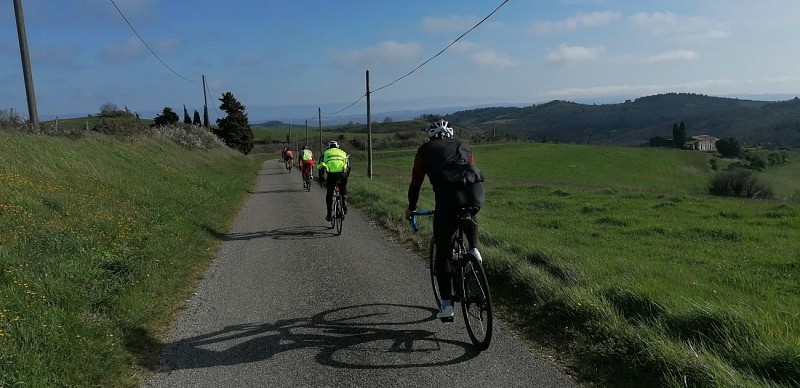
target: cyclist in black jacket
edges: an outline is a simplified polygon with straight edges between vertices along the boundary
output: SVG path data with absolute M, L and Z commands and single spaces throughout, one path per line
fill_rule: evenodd
M 441 310 L 436 317 L 441 318 L 453 318 L 452 287 L 450 280 L 452 273 L 449 258 L 452 254 L 452 246 L 455 240 L 458 226 L 458 211 L 463 208 L 469 208 L 475 222 L 468 224 L 464 231 L 469 247 L 468 253 L 482 261 L 480 253 L 477 248 L 478 240 L 478 228 L 476 214 L 484 203 L 484 195 L 483 176 L 475 164 L 473 155 L 468 145 L 453 138 L 453 129 L 446 120 L 436 120 L 428 129 L 429 141 L 420 146 L 415 156 L 411 181 L 408 191 L 408 206 L 405 212 L 406 218 L 410 219 L 412 211 L 416 210 L 420 190 L 426 174 L 429 178 L 435 194 L 435 212 L 433 220 L 437 280 L 442 300 Z

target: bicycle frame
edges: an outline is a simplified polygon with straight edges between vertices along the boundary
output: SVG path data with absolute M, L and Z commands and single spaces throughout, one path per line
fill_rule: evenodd
M 474 222 L 469 209 L 462 209 L 458 214 L 457 232 L 452 247 L 452 256 L 447 258 L 452 268 L 452 301 L 460 303 L 467 331 L 474 345 L 480 350 L 487 349 L 491 341 L 493 322 L 492 305 L 489 287 L 481 261 L 469 254 L 464 246 L 465 222 Z M 441 297 L 438 285 L 438 277 L 435 260 L 436 254 L 435 238 L 432 238 L 429 255 L 429 264 L 431 276 L 431 282 L 437 304 L 441 308 Z M 412 212 L 410 223 L 413 231 L 418 231 L 416 216 L 434 214 L 434 211 L 424 210 Z M 442 318 L 443 321 L 452 321 L 452 318 Z

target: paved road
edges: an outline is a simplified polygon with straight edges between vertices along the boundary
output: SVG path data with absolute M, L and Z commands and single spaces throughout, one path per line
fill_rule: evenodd
M 540 359 L 499 325 L 490 349 L 480 353 L 473 350 L 459 314 L 454 323 L 445 324 L 435 320 L 427 264 L 390 239 L 356 210 L 347 215 L 342 236 L 335 236 L 324 218 L 324 193 L 316 184 L 310 193 L 304 192 L 296 169 L 287 174 L 280 163 L 273 159 L 264 163 L 259 180 L 230 234 L 226 236 L 217 259 L 209 268 L 189 306 L 176 323 L 169 337 L 161 369 L 145 387 L 396 387 L 428 386 L 513 387 L 573 387 L 571 380 Z

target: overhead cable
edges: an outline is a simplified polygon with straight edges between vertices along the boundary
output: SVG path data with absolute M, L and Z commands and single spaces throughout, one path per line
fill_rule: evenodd
M 419 69 L 446 51 L 446 50 L 484 22 L 494 14 L 510 0 L 505 0 L 490 13 L 476 24 L 453 41 L 440 51 L 425 61 L 409 72 L 393 81 L 370 92 L 370 93 L 374 93 L 390 86 L 412 74 Z M 338 114 L 348 109 L 366 97 L 366 92 L 356 101 L 345 108 L 335 112 L 330 113 L 322 112 L 326 114 Z
M 348 106 L 338 111 L 334 112 L 322 112 L 323 114 L 327 114 L 334 115 L 342 112 L 348 109 L 353 106 L 357 103 L 361 101 L 366 95 L 367 94 L 363 94 L 360 98 Z
M 379 91 L 393 84 L 410 75 L 423 66 L 440 55 L 444 52 L 450 47 L 458 41 L 480 25 L 500 9 L 504 5 L 510 0 L 504 0 L 500 5 L 489 14 L 481 20 L 475 25 L 457 38 L 443 49 L 430 58 L 425 61 L 415 68 L 406 74 L 387 84 L 372 91 L 372 93 Z
M 198 80 L 192 80 L 185 77 L 179 74 L 163 61 L 150 47 L 135 29 L 125 16 L 121 10 L 114 1 L 115 0 L 110 0 L 111 2 L 125 21 L 134 33 L 140 40 L 144 45 L 162 64 L 174 74 L 179 77 L 187 81 L 192 82 L 201 82 Z

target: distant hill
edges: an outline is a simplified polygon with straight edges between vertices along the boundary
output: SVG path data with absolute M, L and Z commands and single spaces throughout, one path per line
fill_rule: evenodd
M 289 125 L 281 121 L 275 120 L 272 121 L 268 121 L 263 123 L 253 125 L 255 126 L 264 127 L 286 127 Z
M 689 136 L 705 134 L 721 138 L 735 137 L 745 144 L 767 144 L 800 148 L 800 101 L 797 97 L 784 101 L 760 101 L 680 93 L 669 93 L 638 98 L 615 104 L 582 104 L 558 100 L 526 107 L 500 107 L 466 110 L 452 113 L 446 117 L 456 124 L 477 126 L 486 130 L 491 130 L 537 141 L 544 139 L 570 143 L 586 143 L 591 135 L 591 144 L 641 145 L 654 136 L 671 137 L 674 123 L 684 122 Z

